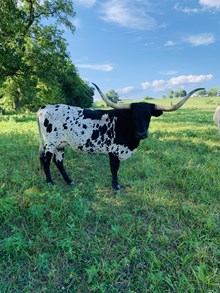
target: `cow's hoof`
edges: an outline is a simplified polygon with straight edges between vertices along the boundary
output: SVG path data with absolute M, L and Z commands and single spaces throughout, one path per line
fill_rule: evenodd
M 48 186 L 54 186 L 56 184 L 52 181 L 47 181 Z
M 68 183 L 68 186 L 72 187 L 73 186 L 76 184 L 72 181 Z
M 56 184 L 53 182 L 47 182 L 47 185 L 49 189 L 53 189 L 56 188 Z
M 120 190 L 121 190 L 119 185 L 115 186 L 117 187 L 113 187 L 115 194 L 120 194 Z

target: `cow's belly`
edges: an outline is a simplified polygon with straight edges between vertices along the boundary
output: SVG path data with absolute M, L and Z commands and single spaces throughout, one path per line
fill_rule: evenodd
M 110 138 L 106 136 L 99 137 L 95 139 L 92 139 L 92 137 L 86 136 L 88 137 L 76 135 L 78 136 L 75 136 L 64 138 L 66 144 L 67 144 L 73 149 L 80 152 L 87 153 L 101 153 L 106 154 L 111 153 L 118 157 L 121 160 L 125 160 L 129 158 L 137 149 L 130 150 L 127 146 L 116 144 L 114 142 L 114 138 Z

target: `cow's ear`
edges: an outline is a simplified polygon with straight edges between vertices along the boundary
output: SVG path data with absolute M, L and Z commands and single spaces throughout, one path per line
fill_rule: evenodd
M 155 105 L 154 105 L 152 113 L 152 116 L 158 117 L 162 115 L 164 113 L 162 112 L 164 111 L 155 109 Z

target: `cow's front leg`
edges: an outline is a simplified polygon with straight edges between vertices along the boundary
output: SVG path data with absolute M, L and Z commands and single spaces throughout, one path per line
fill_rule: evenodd
M 73 185 L 73 181 L 70 178 L 66 172 L 63 164 L 64 152 L 64 148 L 58 148 L 60 149 L 56 149 L 55 152 L 54 156 L 53 161 L 60 172 L 64 179 L 67 183 L 69 185 Z
M 43 151 L 40 155 L 40 159 L 41 165 L 42 165 L 46 176 L 46 180 L 48 183 L 52 183 L 53 185 L 53 181 L 51 177 L 50 169 L 50 165 L 51 159 L 53 154 L 51 152 L 47 151 L 46 153 L 44 152 Z
M 117 173 L 119 169 L 120 165 L 120 161 L 117 156 L 115 156 L 111 153 L 109 153 L 110 165 L 110 167 L 112 175 L 112 186 L 115 191 L 118 192 L 120 191 L 120 187 L 118 183 L 118 178 Z

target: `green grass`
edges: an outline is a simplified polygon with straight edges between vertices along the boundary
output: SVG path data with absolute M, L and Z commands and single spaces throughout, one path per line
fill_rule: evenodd
M 48 187 L 39 167 L 37 122 L 34 115 L 0 116 L 0 292 L 133 292 L 219 292 L 219 275 L 220 237 L 219 233 L 220 157 L 220 139 L 217 129 L 212 120 L 212 116 L 219 98 L 190 99 L 178 112 L 166 113 L 159 118 L 152 118 L 149 139 L 142 141 L 138 151 L 129 160 L 122 162 L 119 174 L 120 181 L 124 188 L 120 195 L 115 195 L 110 188 L 110 175 L 108 157 L 103 155 L 84 155 L 67 150 L 65 163 L 67 169 L 77 185 L 73 188 L 67 187 L 53 165 L 52 173 L 57 185 Z M 169 99 L 157 102 L 170 103 Z

